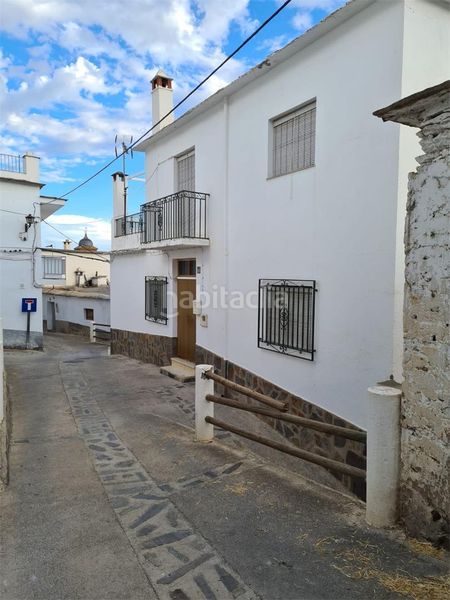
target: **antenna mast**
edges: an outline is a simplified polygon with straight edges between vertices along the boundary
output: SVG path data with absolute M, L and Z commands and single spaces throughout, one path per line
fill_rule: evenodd
M 120 136 L 120 140 L 118 144 L 119 137 L 116 133 L 115 140 L 115 153 L 116 159 L 119 155 L 119 152 L 122 156 L 122 170 L 124 177 L 123 207 L 123 213 L 125 218 L 127 214 L 127 195 L 128 187 L 127 183 L 126 164 L 126 158 L 128 154 L 129 154 L 133 160 L 133 150 L 132 148 L 133 136 L 125 136 L 127 135 Z M 128 144 L 127 144 L 126 140 L 129 139 Z

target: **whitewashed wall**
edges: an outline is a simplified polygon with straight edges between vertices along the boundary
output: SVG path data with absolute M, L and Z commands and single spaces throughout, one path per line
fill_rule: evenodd
M 43 250 L 42 257 L 48 256 L 56 258 L 60 258 L 64 257 L 66 264 L 66 276 L 64 279 L 58 278 L 54 279 L 49 277 L 42 278 L 43 285 L 66 286 L 76 286 L 76 280 L 75 271 L 79 270 L 83 272 L 81 279 L 81 284 L 85 282 L 84 275 L 88 280 L 97 274 L 105 276 L 100 279 L 100 285 L 106 285 L 110 278 L 110 272 L 109 253 L 104 253 L 98 256 L 90 253 L 86 255 L 82 253 L 70 253 L 64 254 Z
M 66 323 L 72 323 L 88 327 L 91 321 L 85 318 L 85 309 L 89 308 L 94 310 L 94 321 L 97 323 L 106 324 L 110 324 L 110 298 L 78 297 L 58 294 L 58 295 L 48 292 L 44 292 L 43 296 L 44 308 L 44 317 L 49 325 L 51 319 L 49 302 L 55 302 L 55 309 L 56 321 L 62 321 Z
M 33 214 L 39 219 L 40 213 L 39 196 L 40 186 L 20 182 L 28 176 L 36 185 L 39 175 L 38 164 L 39 158 L 28 157 L 28 174 L 23 175 L 4 171 L 0 171 L 0 206 L 3 210 L 0 215 L 0 310 L 3 318 L 4 338 L 4 345 L 23 345 L 25 340 L 24 335 L 26 328 L 26 315 L 21 312 L 21 301 L 23 297 L 37 298 L 37 312 L 31 315 L 31 345 L 42 345 L 42 297 L 41 288 L 33 286 L 32 254 L 33 240 L 36 247 L 41 245 L 39 222 L 31 227 L 25 240 L 19 239 L 19 233 L 24 231 L 25 215 Z M 35 251 L 35 282 L 39 283 L 41 276 L 41 266 L 40 251 Z M 12 178 L 16 181 L 9 181 L 5 178 Z
M 402 301 L 402 286 L 396 282 L 401 273 L 402 237 L 396 233 L 403 228 L 404 196 L 399 204 L 399 190 L 419 149 L 416 139 L 401 140 L 398 126 L 387 127 L 372 116 L 372 111 L 397 99 L 407 84 L 420 86 L 419 79 L 428 78 L 427 65 L 441 62 L 435 45 L 425 46 L 421 72 L 411 75 L 402 53 L 421 26 L 422 14 L 407 0 L 408 19 L 402 2 L 380 2 L 372 5 L 222 103 L 185 124 L 181 123 L 151 146 L 146 154 L 146 172 L 153 175 L 148 183 L 147 198 L 151 200 L 174 192 L 175 156 L 194 146 L 196 155 L 196 191 L 210 193 L 209 210 L 210 249 L 185 252 L 186 257 L 196 258 L 203 271 L 198 277 L 199 288 L 211 290 L 214 285 L 223 285 L 229 291 L 255 292 L 259 278 L 281 278 L 316 279 L 318 287 L 316 319 L 316 360 L 312 363 L 257 348 L 257 309 L 208 310 L 208 328 L 197 327 L 197 343 L 298 395 L 359 425 L 365 426 L 364 398 L 367 386 L 394 373 L 401 376 L 399 357 L 394 355 L 393 339 L 401 339 L 401 321 L 394 316 Z M 120 329 L 171 336 L 175 334 L 175 323 L 165 326 L 148 323 L 144 318 L 144 275 L 170 275 L 175 252 L 169 255 L 116 255 L 112 267 L 112 327 Z M 316 167 L 268 181 L 268 120 L 315 97 L 317 101 Z M 442 38 L 446 25 L 444 9 L 436 8 L 428 36 Z M 429 3 L 417 0 L 417 6 L 428 8 Z

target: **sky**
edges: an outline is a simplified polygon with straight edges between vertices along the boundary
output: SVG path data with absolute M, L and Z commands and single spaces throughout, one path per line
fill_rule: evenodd
M 212 70 L 283 2 L 277 0 L 0 0 L 0 110 L 2 126 L 0 130 L 0 153 L 22 154 L 29 150 L 41 158 L 41 181 L 46 184 L 41 194 L 60 197 L 114 157 L 115 136 L 136 139 L 151 127 L 151 95 L 149 82 L 160 67 L 174 79 L 174 102 L 178 101 Z M 344 4 L 346 0 L 294 0 L 237 55 L 177 111 L 176 117 L 224 86 Z M 100 249 L 109 249 L 112 202 L 111 174 L 122 168 L 120 160 L 90 183 L 68 196 L 66 206 L 47 220 L 62 233 L 42 223 L 43 244 L 61 248 L 65 236 L 78 242 L 87 226 L 89 236 Z M 138 211 L 139 205 L 145 201 L 143 176 L 129 183 L 129 212 Z M 127 173 L 134 174 L 143 173 L 143 154 L 136 153 L 127 162 Z

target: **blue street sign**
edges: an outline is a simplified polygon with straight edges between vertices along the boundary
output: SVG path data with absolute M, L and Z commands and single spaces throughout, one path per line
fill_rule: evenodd
M 36 312 L 37 308 L 37 298 L 22 298 L 22 312 Z

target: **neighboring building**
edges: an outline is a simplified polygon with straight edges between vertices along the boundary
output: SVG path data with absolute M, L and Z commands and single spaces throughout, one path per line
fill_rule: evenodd
M 42 326 L 41 255 L 41 229 L 40 222 L 48 217 L 65 204 L 64 200 L 39 195 L 43 186 L 39 179 L 39 158 L 30 154 L 19 156 L 0 154 L 0 279 L 1 283 L 0 298 L 0 314 L 3 318 L 4 344 L 5 348 L 41 348 L 43 343 Z M 22 311 L 22 299 L 31 300 L 25 306 L 36 310 L 29 315 L 30 330 L 27 335 L 27 314 Z
M 373 110 L 411 92 L 442 80 L 448 67 L 450 14 L 446 5 L 428 0 L 354 0 L 207 100 L 139 144 L 137 149 L 146 153 L 147 197 L 138 215 L 124 215 L 125 174 L 115 173 L 111 285 L 112 351 L 165 366 L 176 356 L 193 362 L 213 364 L 228 377 L 289 401 L 294 412 L 331 422 L 366 426 L 366 387 L 389 377 L 402 380 L 403 235 L 408 171 L 413 170 L 419 146 L 415 134 L 394 124 L 386 126 L 372 117 Z M 364 463 L 364 448 L 356 443 L 283 426 L 282 432 L 302 447 L 358 465 Z M 153 106 L 166 108 L 172 80 L 159 72 L 152 83 Z M 243 308 L 238 293 L 247 296 Z M 154 123 L 164 114 L 154 113 Z
M 65 240 L 63 249 L 46 249 L 42 252 L 44 293 L 44 328 L 49 331 L 89 334 L 89 324 L 95 321 L 109 326 L 110 319 L 109 281 L 110 275 L 109 252 L 99 252 L 85 230 L 85 234 L 73 251 L 70 247 L 70 240 Z
M 450 430 L 450 234 L 450 80 L 410 96 L 374 113 L 386 121 L 392 121 L 420 129 L 420 141 L 424 154 L 419 157 L 419 165 L 409 179 L 405 244 L 406 257 L 404 319 L 404 377 L 401 422 L 402 429 L 400 509 L 402 518 L 409 532 L 416 537 L 425 537 L 448 548 L 450 528 L 449 486 L 450 462 L 449 434 Z
M 110 275 L 110 258 L 108 252 L 99 252 L 88 237 L 87 232 L 73 251 L 71 247 L 71 241 L 65 240 L 63 249 L 53 248 L 47 248 L 42 251 L 42 271 L 43 283 L 46 287 L 50 286 L 79 287 L 90 286 L 109 285 Z
M 62 288 L 44 289 L 43 293 L 44 311 L 44 327 L 46 331 L 80 334 L 88 337 L 91 321 L 105 325 L 110 325 L 110 298 L 108 285 L 95 288 Z

